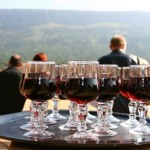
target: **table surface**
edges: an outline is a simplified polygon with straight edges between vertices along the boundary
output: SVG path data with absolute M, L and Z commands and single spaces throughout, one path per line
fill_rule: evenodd
M 41 149 L 46 149 L 51 147 L 51 148 L 55 150 L 60 149 L 60 148 L 59 144 L 54 146 L 55 145 L 37 145 L 30 142 L 26 143 L 27 142 L 22 141 L 22 137 L 20 141 L 19 139 L 19 142 L 15 140 L 5 140 L 8 138 L 5 138 L 5 137 L 7 134 L 5 136 L 4 134 L 4 138 L 3 138 L 0 139 L 0 149 L 14 149 L 23 150 L 38 149 L 36 148 Z M 133 145 L 133 144 L 123 147 L 122 146 L 121 149 L 135 149 L 136 148 L 138 150 L 142 149 L 147 150 L 149 149 L 150 150 L 150 146 L 149 144 L 145 144 L 144 146 L 143 142 L 141 145 Z M 0 124 L 1 124 L 7 120 L 10 117 L 12 117 L 13 120 L 13 115 L 4 115 L 3 117 L 0 117 Z M 103 149 L 120 149 L 120 148 L 121 147 L 114 147 L 114 145 L 110 147 L 103 147 Z M 64 143 L 63 147 L 62 145 L 61 148 L 62 150 L 65 149 L 70 149 L 70 145 L 69 147 L 68 145 Z M 76 148 L 80 149 L 82 148 L 82 150 L 83 150 L 84 146 L 81 145 L 81 148 L 80 146 L 76 147 L 71 146 L 71 149 L 78 149 Z M 14 114 L 14 116 L 20 116 L 20 115 L 28 113 L 29 112 L 20 112 L 22 113 L 18 113 Z M 9 133 L 8 134 L 9 135 L 11 131 L 11 126 L 8 130 Z M 92 149 L 93 147 L 86 147 L 86 149 Z M 100 149 L 100 147 L 94 147 L 95 150 L 96 149 Z M 4 132 L 1 131 L 4 129 L 0 129 L 0 134 Z M 116 136 L 112 138 L 115 140 L 118 137 Z M 5 129 L 4 125 L 3 128 Z M 0 126 L 1 128 L 1 125 Z

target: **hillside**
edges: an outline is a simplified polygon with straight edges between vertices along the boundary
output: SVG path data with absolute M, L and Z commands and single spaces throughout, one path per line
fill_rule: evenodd
M 97 60 L 101 56 L 109 52 L 109 41 L 111 37 L 115 34 L 123 34 L 126 38 L 128 42 L 127 51 L 130 53 L 146 58 L 150 61 L 150 52 L 149 54 L 150 46 L 150 13 L 138 12 L 93 12 L 71 11 L 49 10 L 17 10 L 1 9 L 0 12 L 0 68 L 4 68 L 10 56 L 15 53 L 22 55 L 24 61 L 31 60 L 34 54 L 38 52 L 42 51 L 48 54 L 50 60 L 56 61 L 57 64 L 65 63 L 69 60 Z

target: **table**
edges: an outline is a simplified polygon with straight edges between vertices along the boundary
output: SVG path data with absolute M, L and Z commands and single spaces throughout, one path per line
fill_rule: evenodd
M 58 144 L 60 143 L 55 144 L 43 145 L 38 145 L 34 143 L 27 141 L 23 141 L 27 139 L 25 139 L 21 136 L 23 132 L 19 130 L 19 124 L 20 125 L 26 123 L 22 120 L 25 116 L 29 115 L 29 112 L 28 112 L 24 111 L 26 112 L 17 113 L 1 116 L 0 117 L 0 138 L 1 136 L 0 143 L 0 149 L 12 149 L 21 150 L 40 149 L 51 149 L 55 150 L 60 149 L 65 150 L 70 149 L 74 150 L 75 149 L 93 149 L 93 146 L 88 145 L 90 146 L 89 147 L 84 145 L 77 146 L 75 145 L 69 145 L 63 141 L 61 141 L 61 145 Z M 110 145 L 109 147 L 109 141 L 107 144 L 108 146 L 105 145 L 104 147 L 99 145 L 95 146 L 94 145 L 94 150 L 101 149 L 121 149 L 129 149 L 127 150 L 134 149 L 139 150 L 143 149 L 146 150 L 150 150 L 150 144 L 148 143 L 140 145 L 133 145 L 133 143 L 125 145 L 119 146 L 116 144 L 112 143 L 111 147 Z M 118 136 L 117 138 L 117 136 L 110 138 L 110 142 L 113 139 L 116 143 L 117 139 L 119 137 L 127 136 L 129 134 L 127 133 L 126 133 L 123 135 L 119 133 L 122 132 L 123 128 L 120 129 L 118 129 Z M 61 133 L 63 135 L 60 135 L 61 138 L 68 133 L 62 133 L 64 132 L 56 131 L 58 132 L 56 135 L 56 136 Z M 114 114 L 118 117 L 122 117 L 123 115 L 124 114 Z M 17 136 L 19 135 L 19 139 L 18 137 L 10 136 L 13 134 L 11 133 L 15 133 L 15 136 Z M 67 111 L 62 111 L 61 113 L 67 114 Z M 10 125 L 10 123 L 12 120 L 12 126 L 7 126 L 8 125 Z M 127 116 L 128 115 L 124 115 L 125 120 Z M 16 130 L 13 126 L 16 126 L 17 125 Z M 130 136 L 129 139 L 132 139 L 132 136 Z M 150 137 L 145 137 L 149 140 Z M 19 133 L 14 132 L 17 131 L 18 129 Z M 95 112 L 91 112 L 95 114 L 97 113 Z M 61 123 L 65 123 L 65 119 L 64 121 Z M 74 132 L 70 132 L 69 134 L 71 134 Z M 15 130 L 13 131 L 12 130 L 13 128 Z M 103 139 L 100 140 L 103 142 Z M 149 117 L 148 120 L 149 122 Z M 15 122 L 18 121 L 17 123 Z

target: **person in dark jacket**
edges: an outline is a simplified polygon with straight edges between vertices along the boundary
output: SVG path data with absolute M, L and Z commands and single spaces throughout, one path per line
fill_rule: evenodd
M 8 114 L 10 113 L 21 112 L 24 106 L 24 105 L 26 98 L 20 93 L 19 86 L 21 78 L 21 65 L 22 67 L 21 57 L 18 55 L 14 55 L 10 57 L 8 69 L 7 68 L 0 73 L 0 115 Z
M 137 65 L 144 64 L 148 64 L 148 61 L 142 58 L 140 58 L 134 55 L 127 54 L 126 51 L 127 43 L 125 37 L 124 37 L 121 35 L 116 35 L 112 37 L 110 41 L 110 46 L 111 52 L 108 54 L 99 58 L 99 60 L 98 58 L 99 64 L 115 64 L 119 66 L 120 67 L 127 67 L 131 65 Z M 113 111 L 116 112 L 129 113 L 128 105 L 130 100 L 124 97 L 120 94 L 116 99 L 114 102 Z

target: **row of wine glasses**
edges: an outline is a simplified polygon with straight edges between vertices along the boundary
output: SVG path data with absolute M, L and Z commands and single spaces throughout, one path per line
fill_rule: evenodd
M 99 65 L 97 61 L 69 61 L 69 62 L 56 69 L 55 62 L 34 62 L 30 61 L 27 62 L 21 83 L 21 93 L 26 97 L 32 100 L 31 114 L 31 120 L 33 123 L 34 128 L 30 131 L 25 133 L 24 136 L 35 137 L 50 138 L 54 136 L 53 132 L 46 131 L 43 123 L 44 121 L 44 117 L 45 107 L 47 107 L 47 100 L 54 98 L 55 106 L 56 106 L 51 115 L 56 116 L 61 118 L 58 119 L 64 118 L 58 113 L 57 103 L 59 99 L 59 95 L 61 95 L 70 101 L 70 105 L 69 110 L 70 114 L 69 119 L 66 124 L 60 126 L 59 128 L 62 130 L 78 130 L 75 134 L 65 137 L 66 140 L 77 140 L 79 139 L 93 141 L 97 141 L 100 139 L 97 137 L 102 137 L 115 136 L 117 132 L 109 129 L 118 128 L 109 121 L 109 116 L 112 116 L 112 112 L 113 102 L 120 93 L 131 100 L 129 104 L 129 109 L 130 111 L 129 118 L 126 122 L 122 123 L 123 126 L 127 124 L 128 126 L 137 128 L 129 130 L 130 133 L 135 134 L 139 133 L 141 134 L 149 134 L 149 128 L 146 124 L 145 115 L 146 107 L 145 102 L 149 101 L 150 75 L 150 66 L 137 65 L 126 68 L 121 68 L 121 75 L 120 70 L 117 65 Z M 98 117 L 98 123 L 95 125 L 93 125 L 93 129 L 87 131 L 86 121 L 88 114 L 87 108 L 87 104 L 92 101 L 98 101 L 98 107 L 97 111 Z M 136 119 L 136 101 L 141 102 L 138 108 L 139 116 L 139 123 Z M 110 117 L 117 120 L 116 122 L 120 121 L 114 117 Z M 132 125 L 135 123 L 134 127 Z

